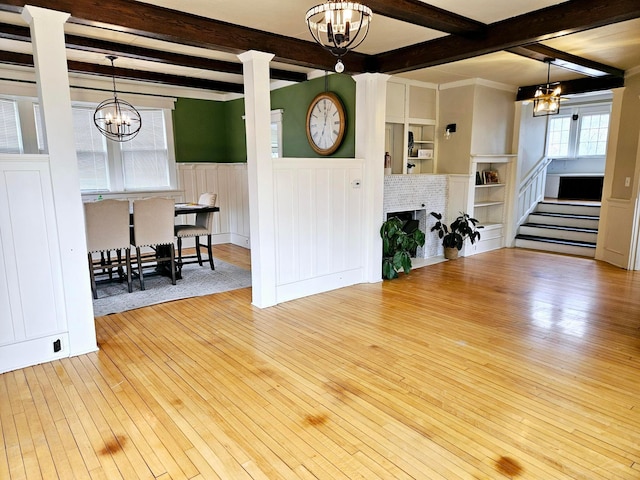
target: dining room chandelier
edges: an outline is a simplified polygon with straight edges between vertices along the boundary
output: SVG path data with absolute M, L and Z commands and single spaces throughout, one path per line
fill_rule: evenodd
M 134 106 L 123 100 L 119 99 L 117 95 L 114 71 L 112 74 L 113 86 L 113 97 L 103 101 L 97 107 L 94 113 L 94 123 L 100 132 L 109 139 L 120 142 L 132 140 L 139 132 L 141 128 L 141 116 Z M 114 61 L 118 58 L 115 56 L 106 56 L 111 61 L 112 71 L 115 70 Z
M 561 88 L 559 82 L 552 84 L 550 82 L 550 72 L 551 60 L 548 59 L 544 61 L 547 63 L 547 81 L 545 85 L 538 86 L 534 94 L 533 103 L 533 116 L 535 117 L 553 115 L 558 114 L 560 110 L 561 94 Z
M 341 59 L 347 52 L 356 48 L 363 42 L 368 33 L 372 17 L 372 10 L 365 5 L 353 2 L 334 1 L 330 0 L 322 4 L 314 6 L 307 11 L 305 18 L 310 32 L 315 41 L 338 58 L 335 67 L 336 72 L 341 73 L 345 70 Z

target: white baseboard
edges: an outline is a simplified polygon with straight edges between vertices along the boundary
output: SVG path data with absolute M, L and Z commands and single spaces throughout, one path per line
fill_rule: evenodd
M 276 286 L 276 293 L 277 303 L 280 303 L 311 295 L 349 286 L 364 282 L 364 272 L 362 268 L 358 268 L 353 270 L 344 271 L 328 275 L 283 285 Z
M 0 347 L 0 374 L 10 371 L 71 356 L 70 355 L 70 349 L 68 332 L 58 334 L 17 343 L 6 345 Z M 60 340 L 61 346 L 61 351 L 54 352 L 53 345 L 56 340 Z

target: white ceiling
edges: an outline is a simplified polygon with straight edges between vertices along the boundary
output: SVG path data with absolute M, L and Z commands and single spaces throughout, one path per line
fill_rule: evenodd
M 281 0 L 246 0 L 242 1 L 218 0 L 145 0 L 150 4 L 309 41 L 311 37 L 303 19 L 307 9 L 321 2 L 318 0 L 300 0 L 285 2 Z M 480 78 L 514 86 L 531 85 L 546 80 L 546 66 L 540 62 L 505 52 L 498 52 L 479 57 L 401 74 L 404 77 L 431 83 L 445 83 L 473 78 Z M 640 66 L 640 19 L 638 19 L 548 40 L 542 43 L 556 49 L 625 70 Z M 426 3 L 484 23 L 492 23 L 562 2 L 550 0 L 431 0 Z M 357 51 L 368 54 L 380 53 L 444 36 L 441 32 L 383 17 L 374 14 L 369 36 Z M 66 27 L 68 33 L 145 47 L 229 61 L 237 62 L 235 55 L 211 50 L 169 43 L 107 29 L 84 26 L 69 23 Z M 238 75 L 167 65 L 124 58 L 116 60 L 119 67 L 145 70 L 238 83 L 242 81 Z M 109 65 L 103 54 L 69 50 L 68 57 L 72 60 Z M 30 54 L 30 46 L 22 42 L 0 39 L 0 49 Z M 580 78 L 576 73 L 552 67 L 551 76 L 553 81 Z M 25 25 L 19 15 L 0 12 L 0 22 Z M 274 64 L 274 67 L 310 73 L 308 68 Z M 349 60 L 348 53 L 344 59 L 346 65 Z

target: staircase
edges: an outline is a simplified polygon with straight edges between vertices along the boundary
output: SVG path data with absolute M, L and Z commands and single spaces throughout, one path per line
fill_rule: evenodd
M 539 202 L 535 211 L 528 215 L 527 221 L 520 226 L 516 236 L 515 247 L 534 249 L 595 258 L 595 253 L 600 211 L 600 205 L 592 204 Z

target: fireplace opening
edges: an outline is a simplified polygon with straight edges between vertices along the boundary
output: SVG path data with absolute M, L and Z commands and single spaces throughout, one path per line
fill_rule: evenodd
M 402 212 L 387 213 L 387 219 L 397 217 L 404 222 L 402 229 L 404 231 L 408 234 L 412 233 L 419 229 L 420 225 L 420 221 L 416 217 L 416 211 L 406 211 Z M 410 252 L 411 257 L 416 257 L 417 252 L 417 248 L 413 248 Z

